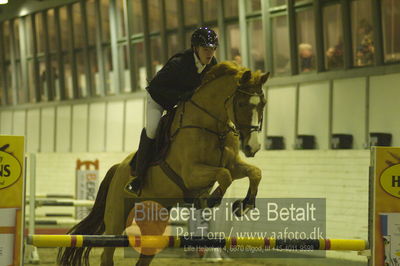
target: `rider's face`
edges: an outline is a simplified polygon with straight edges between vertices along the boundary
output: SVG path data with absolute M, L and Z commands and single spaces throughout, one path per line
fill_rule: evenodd
M 215 53 L 215 48 L 208 47 L 204 47 L 200 46 L 201 47 L 197 47 L 197 49 L 198 55 L 200 60 L 203 65 L 208 64 L 212 61 L 211 60 Z

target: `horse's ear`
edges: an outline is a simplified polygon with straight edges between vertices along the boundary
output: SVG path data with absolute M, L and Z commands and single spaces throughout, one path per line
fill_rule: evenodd
M 268 80 L 270 73 L 271 72 L 268 72 L 262 75 L 260 80 L 261 84 L 263 84 Z
M 240 79 L 240 84 L 244 84 L 248 82 L 251 78 L 251 71 L 249 70 L 245 72 L 244 72 L 241 78 Z

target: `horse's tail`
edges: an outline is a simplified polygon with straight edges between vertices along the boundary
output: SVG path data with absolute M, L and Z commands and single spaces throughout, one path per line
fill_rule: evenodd
M 105 177 L 101 183 L 94 205 L 87 217 L 86 217 L 80 222 L 71 228 L 68 232 L 68 234 L 75 235 L 100 235 L 104 233 L 105 229 L 104 219 L 106 200 L 108 191 L 112 178 L 114 175 L 119 164 L 118 164 L 111 167 L 108 171 Z M 60 248 L 58 254 L 57 259 L 58 265 L 75 265 L 73 266 L 89 265 L 89 254 L 91 250 L 91 247 L 68 247 L 66 248 Z

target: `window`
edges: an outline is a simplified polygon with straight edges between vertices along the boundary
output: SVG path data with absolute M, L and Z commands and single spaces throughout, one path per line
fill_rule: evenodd
M 122 38 L 126 36 L 126 27 L 125 22 L 124 7 L 123 0 L 117 0 L 116 3 L 117 17 L 118 25 L 117 23 L 118 29 L 118 38 Z
M 165 1 L 166 9 L 167 27 L 167 29 L 174 29 L 178 27 L 178 22 L 177 5 L 177 1 L 175 0 L 163 0 Z
M 144 46 L 143 42 L 139 42 L 141 43 L 135 43 L 133 46 L 133 52 L 136 56 L 134 58 L 135 62 L 134 63 L 136 67 L 135 69 L 135 73 L 137 84 L 136 83 L 137 88 L 141 89 L 145 89 L 147 86 L 147 77 L 145 61 L 144 54 Z
M 270 2 L 270 7 L 273 7 L 285 5 L 287 4 L 286 1 L 287 0 L 269 0 Z
M 249 39 L 250 45 L 250 68 L 254 70 L 263 70 L 265 69 L 264 62 L 264 40 L 263 36 L 262 23 L 261 19 L 257 19 L 259 20 L 253 20 L 249 21 L 248 28 Z
M 247 0 L 246 3 L 246 9 L 247 13 L 251 13 L 261 11 L 261 0 Z
M 132 18 L 132 24 L 133 22 L 132 28 L 133 34 L 139 34 L 143 32 L 143 20 L 142 9 L 141 0 L 133 0 L 132 9 L 133 7 Z
M 121 84 L 121 91 L 124 92 L 129 92 L 131 91 L 130 76 L 130 71 L 128 61 L 129 60 L 127 50 L 127 46 L 125 45 L 123 45 L 119 47 L 119 52 L 121 68 L 120 68 L 122 72 L 121 75 L 122 75 Z
M 168 36 L 168 58 L 174 55 L 179 52 L 178 39 L 177 34 L 171 34 L 169 35 Z M 163 62 L 164 64 L 167 62 Z
M 341 9 L 339 4 L 323 7 L 323 15 L 324 37 L 325 59 L 325 65 L 326 69 L 334 69 L 343 68 L 344 62 L 343 40 L 342 27 L 342 16 Z
M 162 66 L 161 57 L 161 49 L 162 51 L 161 44 L 161 38 L 159 37 L 155 37 L 157 38 L 152 38 L 150 42 L 151 46 L 151 53 L 152 61 L 151 59 L 152 65 L 151 64 L 152 69 L 152 73 L 154 74 L 160 70 Z
M 382 25 L 383 29 L 384 51 L 384 56 L 385 62 L 390 62 L 399 61 L 400 59 L 400 7 L 398 0 L 382 0 Z
M 374 43 L 372 15 L 372 8 L 370 0 L 358 0 L 351 3 L 352 23 L 352 40 L 353 58 L 353 62 L 354 66 L 363 66 L 372 65 L 374 60 L 374 51 L 375 53 Z
M 307 72 L 315 70 L 315 41 L 314 18 L 313 9 L 306 9 L 308 10 L 303 10 L 296 13 L 296 21 L 297 37 L 298 45 L 297 43 L 298 51 L 298 65 L 300 73 Z
M 57 42 L 56 38 L 57 38 L 56 34 L 55 19 L 54 9 L 51 9 L 47 11 L 47 15 L 49 40 L 49 46 L 50 52 L 55 52 L 57 48 L 56 46 Z
M 104 42 L 110 42 L 110 32 L 109 5 L 109 0 L 101 0 L 100 6 L 101 16 L 101 20 L 102 26 L 101 24 L 102 32 L 102 37 Z
M 74 31 L 73 29 L 74 35 L 74 48 L 82 48 L 84 45 L 84 33 L 81 8 L 80 7 L 80 3 L 77 3 L 72 6 L 73 20 L 73 25 Z
M 290 53 L 289 44 L 290 44 L 289 39 L 288 20 L 286 15 L 281 15 L 283 16 L 272 17 L 273 53 L 273 67 L 275 75 L 282 75 L 290 73 L 290 56 L 289 58 Z
M 161 10 L 160 1 L 158 0 L 149 0 L 147 1 L 148 5 L 149 17 L 149 22 L 150 32 L 159 31 L 160 31 L 161 19 Z
M 197 24 L 199 21 L 198 13 L 199 15 L 198 8 L 198 1 L 196 0 L 185 0 L 183 1 L 184 5 L 184 24 L 187 26 Z
M 89 45 L 94 45 L 96 42 L 96 34 L 98 27 L 97 28 L 96 17 L 96 13 L 95 0 L 88 0 L 86 3 L 87 22 L 88 26 L 88 37 Z M 53 25 L 55 24 L 51 24 L 49 25 Z
M 229 0 L 223 0 L 224 2 L 224 16 L 225 18 L 234 17 L 238 17 L 239 12 L 238 5 L 238 1 L 234 0 L 235 1 Z
M 204 18 L 205 22 L 216 21 L 217 19 L 217 4 L 215 0 L 203 0 L 203 2 Z
M 20 58 L 20 41 L 19 26 L 20 20 L 18 19 L 14 19 L 13 22 L 14 35 L 15 45 L 14 50 L 16 59 L 19 60 Z
M 239 64 L 240 66 L 242 63 L 242 59 L 240 51 L 241 48 L 240 43 L 240 36 L 239 25 L 237 24 L 232 24 L 227 26 L 226 30 L 227 34 L 226 36 L 227 40 L 227 58 L 228 60 L 232 60 Z
M 44 29 L 43 22 L 42 13 L 36 13 L 35 16 L 35 23 L 36 33 L 36 37 L 37 53 L 44 53 L 45 46 L 44 41 Z

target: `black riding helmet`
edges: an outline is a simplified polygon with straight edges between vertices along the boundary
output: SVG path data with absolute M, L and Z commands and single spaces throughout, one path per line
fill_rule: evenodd
M 205 27 L 200 27 L 194 31 L 191 37 L 191 44 L 192 48 L 196 46 L 209 47 L 214 48 L 214 49 L 218 47 L 218 37 L 216 33 L 211 28 Z

